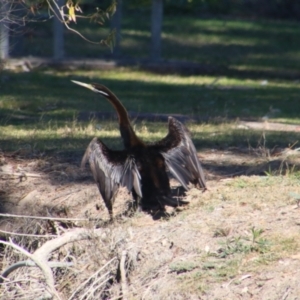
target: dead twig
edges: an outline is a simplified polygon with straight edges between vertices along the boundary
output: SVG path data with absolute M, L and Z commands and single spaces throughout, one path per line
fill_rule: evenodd
M 105 284 L 111 279 L 112 279 L 112 276 L 106 277 L 111 273 L 112 272 L 108 271 L 107 272 L 98 278 L 93 282 L 91 287 L 89 287 L 85 293 L 81 296 L 79 300 L 83 300 L 94 299 L 94 294 L 99 288 Z M 103 278 L 107 277 L 104 281 Z M 99 283 L 100 281 L 100 285 Z
M 290 291 L 290 287 L 287 287 L 285 292 L 281 299 L 282 300 L 286 300 L 288 296 Z
M 46 238 L 57 237 L 56 235 L 52 235 L 48 234 L 49 235 L 44 235 L 28 234 L 18 233 L 2 230 L 0 230 L 0 233 L 3 233 L 9 235 L 14 235 L 28 237 L 33 237 Z
M 70 300 L 74 299 L 74 297 L 88 282 L 94 278 L 96 278 L 101 271 L 103 270 L 110 264 L 118 258 L 114 257 L 109 261 L 102 267 L 93 274 L 88 278 L 80 285 L 78 287 L 72 294 L 69 298 L 68 300 Z M 110 279 L 106 280 L 107 281 Z
M 53 201 L 66 196 L 79 192 L 80 192 L 80 189 L 76 189 L 75 191 L 67 192 L 64 193 L 55 197 L 56 198 L 51 199 L 51 201 Z
M 8 217 L 19 218 L 34 219 L 45 220 L 62 221 L 89 221 L 89 219 L 85 218 L 63 218 L 49 217 L 31 216 L 23 215 L 5 214 L 0 213 L 0 217 Z
M 18 178 L 22 177 L 26 178 L 27 177 L 32 177 L 39 178 L 43 176 L 40 174 L 33 173 L 17 172 L 12 173 L 10 172 L 2 172 L 4 171 L 0 172 L 0 176 L 5 175 L 12 177 L 18 177 Z
M 123 300 L 127 300 L 128 298 L 128 289 L 126 277 L 126 273 L 125 264 L 127 255 L 127 251 L 125 250 L 123 250 L 121 255 L 120 266 L 121 281 L 122 297 Z

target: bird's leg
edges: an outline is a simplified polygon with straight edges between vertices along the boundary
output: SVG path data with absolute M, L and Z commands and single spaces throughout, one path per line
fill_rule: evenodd
M 141 202 L 141 197 L 137 196 L 136 195 L 134 202 L 134 207 L 133 205 L 134 211 L 138 211 L 138 212 L 142 211 Z
M 113 221 L 114 217 L 113 219 L 113 201 L 109 200 L 111 201 L 105 201 L 105 204 L 108 211 L 110 217 L 110 221 Z
M 113 213 L 112 209 L 110 210 L 109 211 L 110 221 L 113 221 L 114 220 Z
M 142 211 L 141 202 L 141 197 L 137 195 L 137 194 L 134 189 L 132 189 L 132 193 L 134 200 L 133 205 L 132 207 L 134 212 L 137 211 Z
M 160 211 L 165 212 L 166 211 L 165 204 L 160 201 L 161 200 L 160 197 L 157 197 L 157 201 L 159 204 L 158 208 L 156 208 Z M 162 197 L 165 198 L 167 197 Z

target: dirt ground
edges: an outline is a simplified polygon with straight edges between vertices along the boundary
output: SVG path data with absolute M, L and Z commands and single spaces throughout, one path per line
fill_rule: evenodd
M 81 218 L 87 221 L 74 221 L 70 227 L 65 223 L 57 223 L 62 233 L 72 228 L 97 227 L 109 230 L 111 236 L 122 234 L 123 248 L 129 253 L 136 253 L 136 262 L 127 274 L 127 299 L 274 299 L 289 300 L 300 299 L 300 209 L 298 205 L 299 178 L 292 173 L 299 166 L 300 158 L 297 151 L 282 149 L 270 154 L 261 150 L 237 149 L 228 149 L 228 151 L 211 150 L 198 153 L 206 173 L 208 189 L 205 193 L 193 188 L 184 195 L 190 204 L 179 210 L 168 209 L 170 215 L 161 218 L 142 212 L 137 212 L 132 216 L 121 216 L 126 209 L 131 198 L 126 190 L 120 190 L 114 206 L 115 215 L 120 215 L 113 224 L 108 223 L 108 214 L 90 174 L 88 166 L 84 172 L 79 169 L 79 158 L 71 162 L 61 158 L 25 158 L 19 153 L 1 155 L 0 178 L 1 213 L 21 215 L 69 218 Z M 1 217 L 0 234 L 4 240 L 15 236 L 4 232 L 30 233 L 23 220 L 12 217 Z M 17 292 L 11 287 L 0 290 L 1 299 L 25 299 L 21 292 Z M 61 299 L 68 299 L 74 287 L 70 286 L 68 291 L 57 278 Z M 114 299 L 113 295 L 118 295 L 119 284 L 110 284 L 110 296 L 103 296 L 102 299 Z M 2 266 L 3 270 L 16 259 L 9 261 L 5 251 L 1 248 Z M 16 275 L 12 272 L 7 281 L 17 281 Z M 172 186 L 176 187 L 177 183 L 172 179 Z M 104 241 L 101 247 L 109 247 Z M 83 296 L 73 299 L 88 299 Z M 100 299 L 91 295 L 89 299 Z M 82 262 L 84 269 L 89 268 Z M 270 171 L 277 171 L 275 175 Z M 28 247 L 28 251 L 35 250 Z

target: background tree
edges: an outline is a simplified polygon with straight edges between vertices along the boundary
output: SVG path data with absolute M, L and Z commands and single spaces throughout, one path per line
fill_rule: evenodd
M 151 51 L 150 56 L 152 60 L 160 60 L 161 58 L 161 35 L 163 19 L 163 0 L 152 0 L 152 4 L 151 23 Z
M 116 57 L 120 55 L 121 53 L 121 49 L 120 45 L 121 39 L 121 34 L 122 10 L 122 0 L 117 0 L 117 7 L 116 11 L 113 16 L 111 22 L 111 29 L 115 34 L 115 40 L 113 53 Z
M 9 11 L 10 11 L 8 3 L 3 2 L 1 3 L 0 12 L 0 59 L 4 59 L 8 57 L 9 53 L 9 25 L 8 21 L 9 15 Z
M 105 22 L 113 16 L 117 7 L 117 0 L 111 0 L 106 9 L 95 8 L 95 11 L 89 14 L 83 14 L 79 5 L 70 0 L 25 0 L 21 2 L 14 0 L 1 0 L 0 19 L 0 29 L 1 27 L 0 45 L 1 59 L 9 58 L 9 54 L 12 50 L 12 44 L 10 40 L 20 29 L 30 22 L 34 22 L 53 19 L 54 44 L 53 48 L 54 58 L 59 59 L 64 58 L 64 42 L 63 31 L 64 27 L 73 32 L 79 35 L 85 40 L 97 44 L 104 44 L 112 48 L 113 48 L 115 37 L 113 33 L 99 41 L 91 41 L 84 36 L 77 30 L 73 26 L 77 21 L 78 18 L 86 18 L 102 26 Z M 20 37 L 17 38 L 16 43 L 20 41 Z

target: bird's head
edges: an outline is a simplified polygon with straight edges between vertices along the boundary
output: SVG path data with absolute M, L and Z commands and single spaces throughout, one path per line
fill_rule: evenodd
M 89 84 L 73 80 L 71 80 L 72 82 L 76 84 L 84 87 L 93 91 L 94 92 L 98 93 L 105 97 L 110 97 L 110 93 L 111 94 L 108 89 L 103 85 L 95 83 L 93 83 Z

